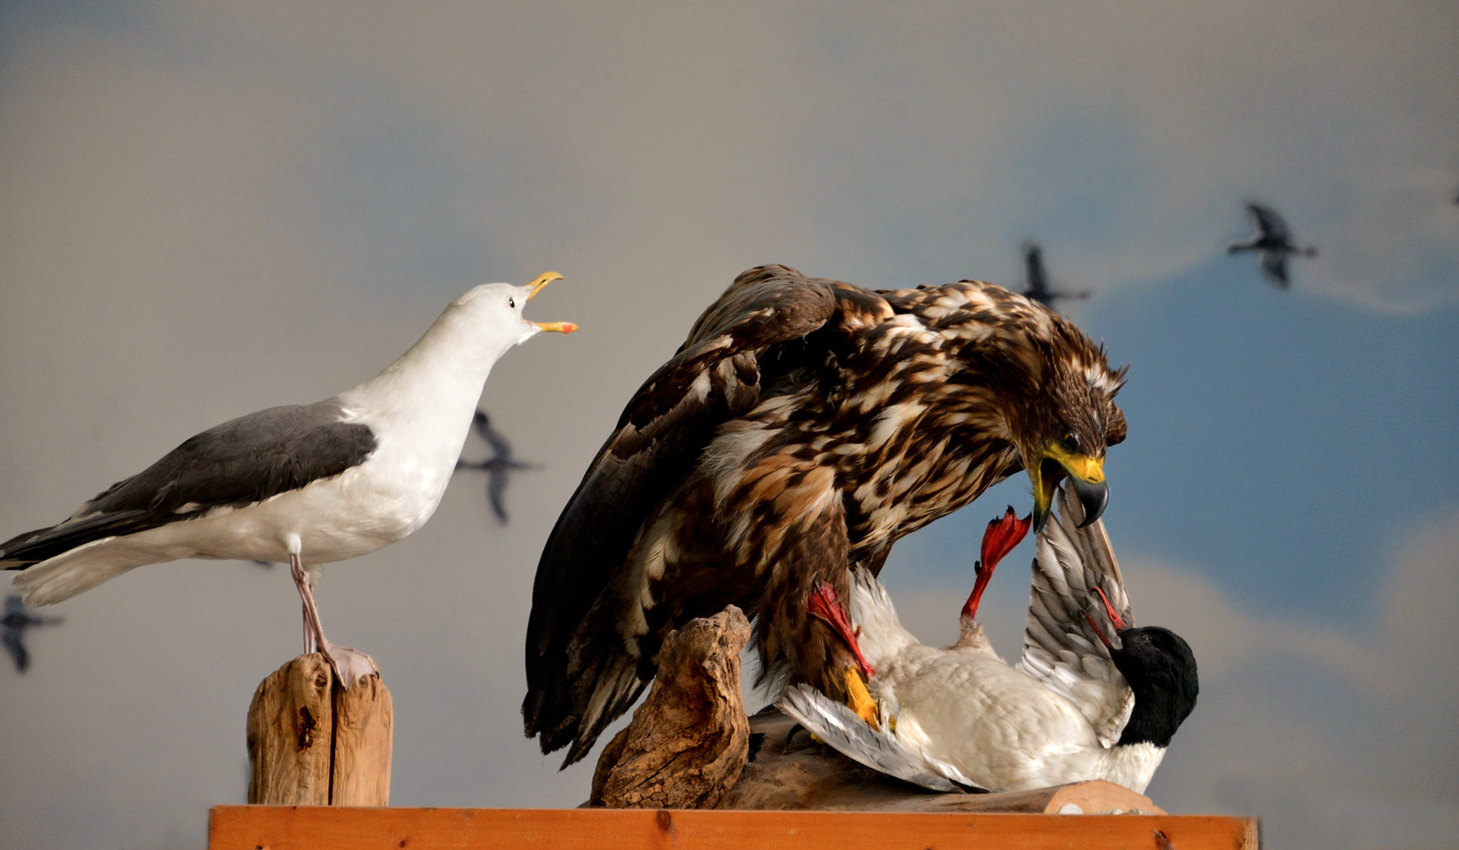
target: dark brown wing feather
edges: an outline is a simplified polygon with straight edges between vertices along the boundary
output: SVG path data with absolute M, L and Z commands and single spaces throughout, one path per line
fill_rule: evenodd
M 526 735 L 541 734 L 544 753 L 560 748 L 573 738 L 572 718 L 583 714 L 582 695 L 575 696 L 565 679 L 568 646 L 586 615 L 630 550 L 639 527 L 705 449 L 718 425 L 751 409 L 760 398 L 760 357 L 777 344 L 802 337 L 822 326 L 836 310 L 831 281 L 807 278 L 786 266 L 766 266 L 745 271 L 697 321 L 679 352 L 639 389 L 560 516 L 542 553 L 535 580 L 526 643 L 527 696 L 522 705 Z M 621 653 L 621 646 L 603 646 L 602 653 Z

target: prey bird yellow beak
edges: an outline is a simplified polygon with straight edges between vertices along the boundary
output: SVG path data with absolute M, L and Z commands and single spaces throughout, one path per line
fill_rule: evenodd
M 1108 489 L 1102 467 L 1102 460 L 1077 452 L 1070 451 L 1057 441 L 1041 451 L 1034 463 L 1028 465 L 1028 473 L 1032 481 L 1034 493 L 1033 528 L 1036 534 L 1042 530 L 1049 515 L 1054 495 L 1061 479 L 1067 476 L 1083 510 L 1084 516 L 1078 527 L 1085 527 L 1099 518 L 1107 505 Z
M 530 285 L 530 291 L 526 300 L 531 300 L 538 292 L 548 284 L 554 281 L 563 279 L 562 275 L 558 273 L 549 271 L 539 275 Z
M 545 272 L 537 277 L 529 286 L 530 290 L 526 300 L 531 300 L 538 292 L 548 284 L 554 281 L 564 279 L 561 274 L 554 272 Z M 532 322 L 540 331 L 547 332 L 571 333 L 577 330 L 578 326 L 573 322 Z

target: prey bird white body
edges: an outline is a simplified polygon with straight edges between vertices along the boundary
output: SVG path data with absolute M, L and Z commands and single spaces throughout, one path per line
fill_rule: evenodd
M 1060 514 L 1039 533 L 1023 657 L 1012 667 L 996 654 L 974 617 L 979 596 L 1000 553 L 980 566 L 979 583 L 965 608 L 959 641 L 945 649 L 925 646 L 901 625 L 890 597 L 877 579 L 862 569 L 853 584 L 849 615 L 859 630 L 851 636 L 874 673 L 869 683 L 881 712 L 873 726 L 844 706 L 803 685 L 789 690 L 777 704 L 836 749 L 869 766 L 940 791 L 965 785 L 995 791 L 1027 790 L 1101 778 L 1142 793 L 1161 762 L 1172 735 L 1194 706 L 1197 691 L 1195 659 L 1181 638 L 1159 627 L 1133 628 L 1123 581 L 1101 522 L 1080 529 L 1081 507 L 1065 493 Z
M 306 650 L 318 646 L 330 655 L 346 685 L 375 670 L 366 656 L 325 642 L 311 594 L 318 565 L 358 557 L 403 539 L 424 525 L 438 506 L 465 441 L 481 390 L 497 360 L 513 347 L 543 331 L 572 332 L 572 323 L 536 323 L 521 317 L 523 304 L 559 275 L 548 272 L 524 288 L 501 283 L 478 286 L 453 302 L 415 345 L 377 376 L 344 393 L 311 405 L 272 408 L 236 419 L 193 437 L 145 471 L 112 486 L 58 525 L 19 536 L 0 545 L 0 566 L 24 570 L 15 582 L 27 604 L 44 605 L 64 600 L 138 566 L 186 558 L 289 561 L 305 604 Z

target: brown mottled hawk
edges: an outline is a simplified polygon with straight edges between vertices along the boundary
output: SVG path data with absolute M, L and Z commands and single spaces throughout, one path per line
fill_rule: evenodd
M 523 707 L 525 729 L 548 752 L 570 745 L 564 766 L 584 757 L 605 726 L 628 709 L 653 677 L 663 636 L 690 618 L 713 615 L 730 603 L 759 618 L 756 638 L 764 672 L 846 699 L 865 689 L 846 645 L 806 610 L 810 593 L 823 580 L 847 600 L 853 563 L 878 572 L 895 540 L 973 501 L 987 487 L 1024 468 L 1033 482 L 1035 525 L 1041 528 L 1058 482 L 1068 476 L 1093 520 L 1104 509 L 1104 450 L 1125 437 L 1125 418 L 1113 402 L 1124 372 L 1110 369 L 1104 351 L 1067 319 L 1000 286 L 974 281 L 879 292 L 773 265 L 746 270 L 696 322 L 683 346 L 636 392 L 557 522 L 538 564 L 526 645 L 528 691 Z

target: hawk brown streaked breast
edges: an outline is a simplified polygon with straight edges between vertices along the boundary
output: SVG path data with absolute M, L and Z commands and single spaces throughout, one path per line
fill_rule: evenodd
M 605 726 L 628 709 L 654 675 L 663 636 L 690 618 L 711 615 L 734 603 L 758 620 L 756 638 L 764 675 L 807 683 L 843 700 L 860 683 L 854 658 L 828 627 L 807 613 L 808 594 L 823 580 L 847 600 L 853 563 L 878 572 L 895 540 L 973 501 L 986 488 L 1023 468 L 1033 481 L 1035 526 L 1042 527 L 1057 483 L 1067 477 L 1094 519 L 1104 509 L 1104 451 L 1126 435 L 1123 415 L 1113 402 L 1124 372 L 1110 368 L 1104 351 L 1067 319 L 1000 286 L 974 281 L 883 292 L 804 275 L 782 265 L 746 270 L 696 322 L 679 351 L 638 389 L 559 518 L 538 564 L 526 645 L 528 692 L 523 705 L 525 732 L 539 737 L 544 753 L 570 746 L 564 766 L 584 757 Z

